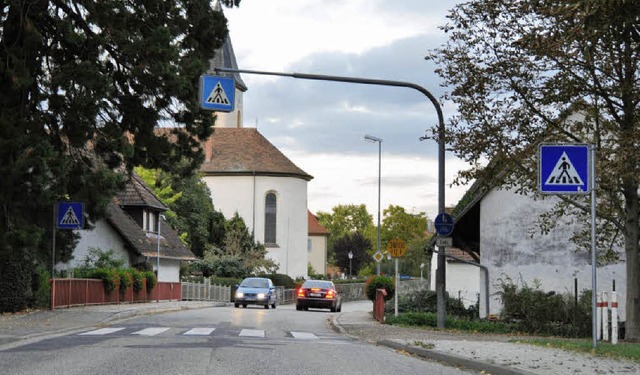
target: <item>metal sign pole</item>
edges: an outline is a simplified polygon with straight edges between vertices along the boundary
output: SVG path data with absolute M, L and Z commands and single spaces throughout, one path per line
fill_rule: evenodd
M 396 256 L 395 261 L 395 280 L 396 286 L 394 302 L 394 316 L 398 317 L 398 304 L 399 284 L 398 261 L 398 258 Z
M 596 303 L 597 287 L 597 267 L 596 244 L 596 203 L 595 180 L 596 182 L 595 173 L 595 160 L 596 162 L 595 153 L 595 145 L 591 145 L 590 149 L 591 151 L 591 194 L 591 249 L 592 271 L 592 339 L 593 349 L 597 348 L 597 321 L 596 317 L 597 311 Z

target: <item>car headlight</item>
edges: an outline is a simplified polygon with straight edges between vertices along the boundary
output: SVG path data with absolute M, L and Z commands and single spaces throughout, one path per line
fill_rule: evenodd
M 241 292 L 237 292 L 235 296 L 237 298 L 242 298 L 244 295 L 245 294 Z
M 258 293 L 257 296 L 258 299 L 265 299 L 266 295 L 265 293 Z

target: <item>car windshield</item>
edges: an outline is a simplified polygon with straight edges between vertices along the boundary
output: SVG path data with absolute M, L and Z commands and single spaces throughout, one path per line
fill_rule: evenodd
M 247 279 L 242 282 L 240 286 L 244 287 L 261 288 L 268 288 L 269 284 L 268 280 L 260 279 Z
M 333 283 L 326 281 L 305 281 L 302 287 L 305 288 L 317 288 L 330 289 L 334 289 Z

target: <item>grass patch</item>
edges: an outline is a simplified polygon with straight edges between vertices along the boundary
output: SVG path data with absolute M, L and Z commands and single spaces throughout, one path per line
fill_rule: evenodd
M 595 354 L 596 356 L 620 359 L 626 359 L 640 363 L 640 343 L 620 343 L 616 345 L 612 345 L 606 342 L 598 342 L 595 352 L 591 340 L 569 339 L 561 339 L 551 338 L 549 339 L 520 339 L 516 342 L 530 344 L 540 346 L 557 348 L 580 352 Z
M 497 334 L 520 333 L 521 329 L 520 325 L 516 323 L 496 322 L 481 320 L 474 320 L 462 318 L 458 318 L 451 316 L 447 316 L 445 325 L 448 329 L 478 333 L 490 333 Z M 410 327 L 437 327 L 437 314 L 433 313 L 417 312 L 407 312 L 394 316 L 386 316 L 385 324 L 389 324 Z
M 640 363 L 640 343 L 630 343 L 622 342 L 616 345 L 605 342 L 599 342 L 594 352 L 591 339 L 535 338 L 521 338 L 511 341 L 539 346 L 563 349 L 571 351 L 589 353 L 601 357 L 617 359 L 625 359 Z M 475 320 L 446 316 L 446 329 L 475 333 L 506 334 L 523 334 L 523 327 L 516 323 L 509 323 L 497 321 Z M 385 324 L 416 328 L 437 328 L 437 314 L 421 312 L 406 312 L 396 316 L 390 315 L 386 316 Z

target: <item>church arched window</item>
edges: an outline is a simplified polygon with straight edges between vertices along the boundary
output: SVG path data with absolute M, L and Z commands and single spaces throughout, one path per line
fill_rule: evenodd
M 276 229 L 277 207 L 277 198 L 275 193 L 271 192 L 266 194 L 265 201 L 265 233 L 264 244 L 276 244 Z

